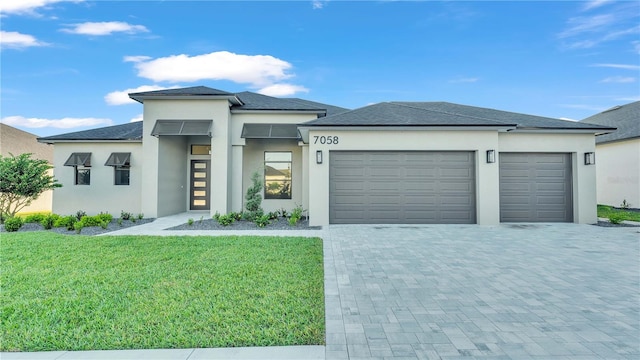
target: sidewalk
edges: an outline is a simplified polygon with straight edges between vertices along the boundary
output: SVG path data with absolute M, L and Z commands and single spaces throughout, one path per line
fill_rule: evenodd
M 0 359 L 5 360 L 136 360 L 140 359 L 167 360 L 213 360 L 217 359 L 260 360 L 266 359 L 271 360 L 316 360 L 325 359 L 325 346 L 283 346 L 279 347 L 254 347 L 232 348 L 192 349 L 167 349 L 145 350 L 113 350 L 91 351 L 62 351 L 40 352 L 0 352 Z

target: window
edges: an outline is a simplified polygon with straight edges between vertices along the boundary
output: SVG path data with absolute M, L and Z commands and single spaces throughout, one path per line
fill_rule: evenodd
M 291 199 L 291 178 L 292 156 L 292 152 L 265 152 L 264 163 L 264 199 Z
M 70 166 L 74 167 L 74 185 L 90 185 L 90 179 L 91 153 L 72 153 L 63 166 Z
M 90 185 L 90 168 L 82 167 L 75 167 L 75 185 Z
M 210 155 L 211 153 L 211 145 L 191 145 L 191 155 Z
M 114 166 L 114 185 L 130 185 L 130 161 L 131 153 L 112 153 L 106 161 L 105 166 Z

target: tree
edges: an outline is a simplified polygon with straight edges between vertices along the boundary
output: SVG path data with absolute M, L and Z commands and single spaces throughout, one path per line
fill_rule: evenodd
M 0 213 L 12 217 L 26 206 L 30 205 L 33 200 L 37 199 L 40 194 L 47 190 L 51 190 L 62 186 L 53 176 L 49 175 L 48 170 L 53 169 L 46 160 L 32 159 L 30 152 L 25 154 L 5 156 L 0 155 Z
M 264 212 L 261 206 L 262 198 L 261 194 L 263 187 L 262 182 L 262 178 L 259 172 L 257 171 L 252 174 L 252 185 L 248 188 L 245 196 L 246 202 L 245 206 L 246 210 L 244 214 L 244 218 L 249 221 L 254 221 L 258 218 L 263 215 Z

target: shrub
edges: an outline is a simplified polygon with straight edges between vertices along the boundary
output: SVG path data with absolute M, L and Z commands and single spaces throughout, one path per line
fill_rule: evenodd
M 144 214 L 142 213 L 138 213 L 137 216 L 138 220 L 142 220 L 144 218 Z
M 69 231 L 74 230 L 74 223 L 78 221 L 75 215 L 69 215 L 67 216 L 61 217 L 56 220 L 53 225 L 55 228 L 64 227 Z
M 298 205 L 297 205 L 292 211 L 288 221 L 290 226 L 295 226 L 299 221 L 302 218 L 303 210 L 302 206 Z
M 231 214 L 225 214 L 227 215 L 223 215 L 219 216 L 218 221 L 222 226 L 228 226 L 235 222 L 237 220 L 236 219 L 235 215 Z
M 187 222 L 188 225 L 191 226 L 193 225 L 194 221 L 192 218 L 189 218 Z
M 102 212 L 95 216 L 101 220 L 101 221 L 109 223 L 113 220 L 113 216 L 111 214 L 107 213 L 102 213 Z
M 84 215 L 78 223 L 80 223 L 82 227 L 94 227 L 101 226 L 101 224 L 104 220 L 99 216 L 88 216 Z
M 123 224 L 123 220 L 122 218 L 118 218 L 117 220 L 117 224 L 120 226 L 124 225 Z
M 77 220 L 81 220 L 83 217 L 87 216 L 86 212 L 82 210 L 79 210 L 76 212 L 76 216 Z
M 274 220 L 278 219 L 279 215 L 279 212 L 277 211 L 273 212 L 269 212 L 267 215 L 270 220 Z
M 130 220 L 132 223 L 136 223 L 137 222 L 137 218 L 133 217 L 131 217 Z
M 16 217 L 7 218 L 4 223 L 5 229 L 8 232 L 13 232 L 17 231 L 22 227 L 23 223 L 23 222 L 22 218 L 16 216 Z
M 625 200 L 627 199 L 623 199 L 623 201 L 620 206 L 623 209 L 629 209 L 631 205 L 630 203 Z
M 261 206 L 262 198 L 261 194 L 263 187 L 261 174 L 257 171 L 253 173 L 251 178 L 252 184 L 247 190 L 245 197 L 246 202 L 245 207 L 246 210 L 244 214 L 244 218 L 249 221 L 254 221 L 265 213 L 264 212 Z
M 79 234 L 84 226 L 82 222 L 83 221 L 77 221 L 79 222 L 75 222 L 73 226 L 75 231 L 75 232 Z M 83 218 L 87 218 L 86 216 Z
M 41 223 L 41 221 L 47 216 L 44 214 L 33 214 L 26 216 L 24 219 L 24 223 Z
M 625 217 L 624 213 L 620 212 L 616 212 L 609 214 L 608 218 L 611 223 L 614 224 L 620 224 L 625 218 Z
M 255 222 L 258 227 L 262 228 L 270 224 L 270 218 L 269 214 L 264 214 L 256 219 Z
M 101 228 L 106 230 L 108 227 L 109 222 L 103 221 L 100 225 Z
M 212 218 L 217 221 L 218 221 L 219 217 L 221 216 L 219 212 L 217 210 L 216 212 L 213 216 Z
M 45 216 L 41 222 L 40 223 L 43 227 L 43 228 L 47 230 L 51 229 L 54 225 L 54 224 L 60 217 L 59 215 L 55 214 L 50 214 L 46 216 Z
M 130 219 L 132 216 L 132 214 L 128 212 L 125 212 L 121 210 L 120 218 L 123 220 L 130 220 Z
M 288 213 L 286 209 L 285 208 L 281 208 L 279 211 L 280 216 L 284 218 L 287 218 L 288 217 Z

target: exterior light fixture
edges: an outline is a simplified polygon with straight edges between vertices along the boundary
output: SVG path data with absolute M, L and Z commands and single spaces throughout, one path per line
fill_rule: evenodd
M 584 161 L 585 165 L 594 165 L 595 163 L 595 153 L 593 152 L 586 152 L 584 155 Z
M 321 150 L 317 150 L 316 153 L 316 163 L 318 164 L 322 164 L 323 162 L 323 154 Z
M 489 163 L 495 163 L 495 150 L 487 150 L 486 153 L 486 162 Z

